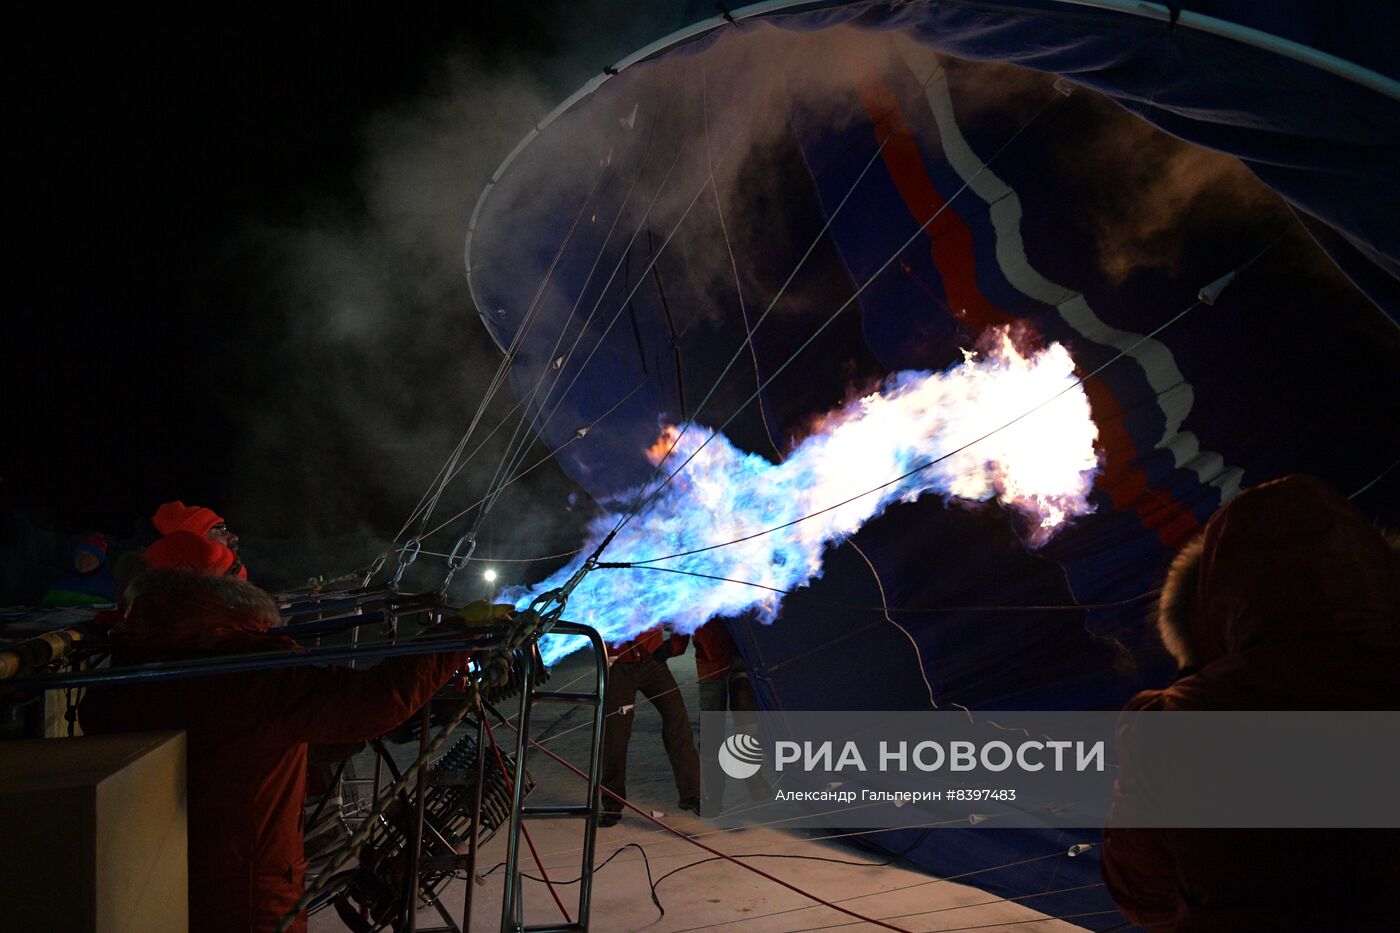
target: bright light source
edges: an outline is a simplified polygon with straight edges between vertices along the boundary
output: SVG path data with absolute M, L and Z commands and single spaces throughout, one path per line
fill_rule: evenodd
M 493 569 L 487 569 L 483 575 L 486 582 L 491 583 L 497 579 L 497 572 Z

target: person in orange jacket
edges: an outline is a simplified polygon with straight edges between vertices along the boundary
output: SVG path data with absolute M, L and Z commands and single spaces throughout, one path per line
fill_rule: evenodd
M 714 618 L 696 631 L 693 637 L 701 710 L 714 712 L 733 711 L 755 711 L 757 706 L 747 670 L 723 621 Z
M 674 775 L 680 808 L 699 813 L 700 765 L 688 712 L 667 660 L 685 651 L 687 637 L 671 634 L 669 627 L 656 627 L 633 639 L 608 648 L 609 672 L 605 694 L 601 786 L 619 797 L 626 798 L 627 753 L 635 714 L 636 695 L 639 690 L 661 714 L 663 743 Z M 622 806 L 618 799 L 600 790 L 600 826 L 613 826 L 620 818 Z
M 722 619 L 712 619 L 694 633 L 693 638 L 700 711 L 717 713 L 732 712 L 734 729 L 754 735 L 758 735 L 756 699 L 746 666 Z M 716 809 L 723 807 L 724 777 L 717 760 L 706 760 L 703 784 L 706 791 L 708 803 Z M 768 788 L 760 779 L 745 783 L 751 799 L 758 800 L 767 796 Z M 719 789 L 721 795 L 716 797 L 713 789 Z
M 81 723 L 86 734 L 182 729 L 187 736 L 188 888 L 191 928 L 208 933 L 261 933 L 273 930 L 302 894 L 305 867 L 302 830 L 308 743 L 348 743 L 375 737 L 401 724 L 427 701 L 467 659 L 459 652 L 387 659 L 366 670 L 313 666 L 217 675 L 153 683 L 92 688 L 81 704 Z M 281 617 L 268 594 L 231 574 L 235 556 L 226 546 L 190 531 L 175 530 L 147 549 L 153 566 L 128 584 L 126 617 L 112 631 L 114 663 L 129 664 L 295 649 L 297 643 L 275 631 Z M 303 913 L 290 929 L 304 932 L 307 920 Z

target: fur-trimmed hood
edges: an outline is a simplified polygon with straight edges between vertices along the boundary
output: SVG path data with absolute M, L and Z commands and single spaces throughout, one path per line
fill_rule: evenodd
M 1188 694 L 1202 693 L 1190 703 L 1208 704 L 1206 684 L 1250 684 L 1248 692 L 1301 702 L 1308 699 L 1322 707 L 1342 693 L 1358 708 L 1393 708 L 1396 664 L 1400 662 L 1400 561 L 1385 537 L 1353 506 L 1319 479 L 1292 475 L 1240 494 L 1213 516 L 1200 537 L 1186 546 L 1174 561 L 1159 601 L 1158 626 L 1164 643 L 1182 665 L 1201 669 L 1172 688 L 1184 702 Z
M 1161 641 L 1181 669 L 1193 668 L 1200 663 L 1190 633 L 1192 608 L 1199 582 L 1201 560 L 1204 549 L 1204 535 L 1198 533 L 1177 553 L 1170 566 L 1157 602 L 1157 627 Z
M 128 608 L 125 619 L 113 632 L 127 660 L 156 660 L 285 648 L 293 644 L 290 639 L 268 632 L 281 621 L 274 601 L 261 589 L 237 578 L 226 576 L 210 576 L 174 569 L 149 569 L 133 579 L 126 589 Z

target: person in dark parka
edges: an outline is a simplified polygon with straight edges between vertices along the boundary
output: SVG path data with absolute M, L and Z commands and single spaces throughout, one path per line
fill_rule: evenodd
M 191 929 L 216 933 L 247 933 L 273 930 L 302 894 L 304 869 L 302 825 L 308 743 L 349 743 L 380 735 L 407 720 L 466 660 L 455 653 L 388 659 L 368 669 L 304 667 L 92 689 L 81 704 L 81 724 L 88 734 L 156 730 L 187 731 L 189 894 Z M 128 585 L 126 618 L 114 629 L 114 657 L 123 664 L 292 649 L 296 643 L 272 630 L 280 621 L 276 607 L 265 592 L 227 573 L 234 564 L 232 551 L 190 532 L 176 532 L 190 537 L 152 550 L 167 566 L 146 570 Z M 291 930 L 306 930 L 304 913 Z
M 1168 688 L 1140 693 L 1129 702 L 1128 710 L 1400 710 L 1400 563 L 1382 536 L 1352 505 L 1318 479 L 1292 475 L 1243 493 L 1224 506 L 1174 561 L 1159 604 L 1159 629 L 1183 670 Z M 1105 831 L 1101 865 L 1108 888 L 1126 916 L 1152 933 L 1210 931 L 1392 930 L 1400 903 L 1400 832 L 1389 830 L 1239 830 L 1111 828 Z M 1126 720 L 1119 730 L 1120 770 L 1115 808 L 1124 813 L 1151 806 L 1151 776 L 1137 773 L 1132 762 L 1133 730 Z

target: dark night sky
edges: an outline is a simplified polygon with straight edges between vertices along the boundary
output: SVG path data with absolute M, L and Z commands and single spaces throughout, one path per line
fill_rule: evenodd
M 218 505 L 247 531 L 272 536 L 339 534 L 365 528 L 382 533 L 411 506 L 419 488 L 387 481 L 384 449 L 364 449 L 346 412 L 317 410 L 334 406 L 325 385 L 371 387 L 389 406 L 385 417 L 422 417 L 405 370 L 436 372 L 452 403 L 471 404 L 472 381 L 452 372 L 462 361 L 446 350 L 428 351 L 408 327 L 385 332 L 376 352 L 332 353 L 299 341 L 296 300 L 283 286 L 295 259 L 256 231 L 326 225 L 355 229 L 365 221 L 366 129 L 376 115 L 411 106 L 451 60 L 470 61 L 472 74 L 511 70 L 532 74 L 559 97 L 599 66 L 579 54 L 579 22 L 567 20 L 566 4 L 480 3 L 411 16 L 326 9 L 318 20 L 199 12 L 184 19 L 138 14 L 95 20 L 72 12 L 12 36 L 10 109 L 19 157 L 10 170 L 10 309 L 6 317 L 3 496 L 56 532 L 96 527 L 120 534 L 161 500 L 175 497 Z M 425 311 L 450 316 L 453 337 L 469 344 L 482 339 L 460 271 L 460 239 L 455 250 L 427 258 L 448 283 Z M 483 142 L 480 163 L 495 164 L 518 128 L 509 125 Z M 503 117 L 523 127 L 539 114 L 524 110 Z M 445 449 L 422 451 L 435 469 Z

